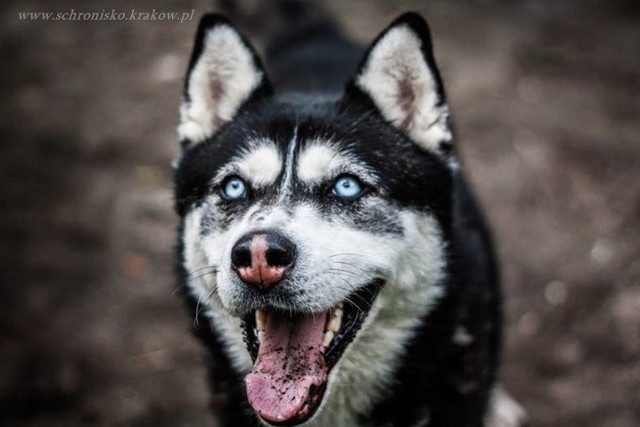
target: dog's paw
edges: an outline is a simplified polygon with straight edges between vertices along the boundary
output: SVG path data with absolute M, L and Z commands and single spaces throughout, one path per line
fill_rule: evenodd
M 528 421 L 528 415 L 525 409 L 506 392 L 501 386 L 497 386 L 492 393 L 489 409 L 485 421 L 485 427 L 523 427 L 527 425 Z

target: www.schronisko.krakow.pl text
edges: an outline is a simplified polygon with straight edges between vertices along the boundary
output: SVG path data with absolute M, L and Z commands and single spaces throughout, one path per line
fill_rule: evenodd
M 136 21 L 174 21 L 181 22 L 193 20 L 195 9 L 184 11 L 166 11 L 154 9 L 148 10 L 131 9 L 126 11 L 114 9 L 95 11 L 85 11 L 70 9 L 65 11 L 30 11 L 18 12 L 18 19 L 23 20 L 64 21 L 123 21 L 127 20 Z

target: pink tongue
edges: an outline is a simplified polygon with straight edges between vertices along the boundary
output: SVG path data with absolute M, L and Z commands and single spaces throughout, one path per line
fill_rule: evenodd
M 312 402 L 307 402 L 311 386 L 320 386 L 326 382 L 328 369 L 325 364 L 323 354 L 324 348 L 322 344 L 326 314 L 307 315 L 290 318 L 283 314 L 270 313 L 267 318 L 265 331 L 252 372 L 244 378 L 249 402 L 256 412 L 267 421 L 282 422 L 305 417 L 311 409 Z

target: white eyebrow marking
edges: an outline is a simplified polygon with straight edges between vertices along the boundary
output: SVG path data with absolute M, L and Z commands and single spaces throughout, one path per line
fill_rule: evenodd
M 285 163 L 284 175 L 279 191 L 280 194 L 277 202 L 281 202 L 287 199 L 290 195 L 292 191 L 293 183 L 293 167 L 295 150 L 297 146 L 297 138 L 298 126 L 296 125 L 294 129 L 293 135 L 288 149 L 286 158 Z
M 307 183 L 314 183 L 333 176 L 335 170 L 339 169 L 348 159 L 344 159 L 342 156 L 338 156 L 338 152 L 331 146 L 316 143 L 308 147 L 300 154 L 299 159 L 297 173 L 299 178 Z
M 242 174 L 254 184 L 258 186 L 265 186 L 274 183 L 281 171 L 282 167 L 282 161 L 276 147 L 272 143 L 266 144 L 263 143 L 251 150 L 242 158 L 237 163 L 238 171 Z

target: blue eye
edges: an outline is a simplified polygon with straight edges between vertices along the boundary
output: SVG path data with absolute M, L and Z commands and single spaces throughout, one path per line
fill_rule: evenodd
M 227 199 L 232 200 L 236 200 L 240 199 L 244 197 L 246 193 L 246 187 L 245 183 L 241 178 L 237 177 L 232 177 L 227 179 L 223 186 L 223 196 Z
M 345 175 L 337 179 L 334 184 L 333 189 L 334 194 L 344 199 L 354 199 L 361 195 L 363 189 L 361 184 L 359 180 L 354 177 L 349 175 Z

